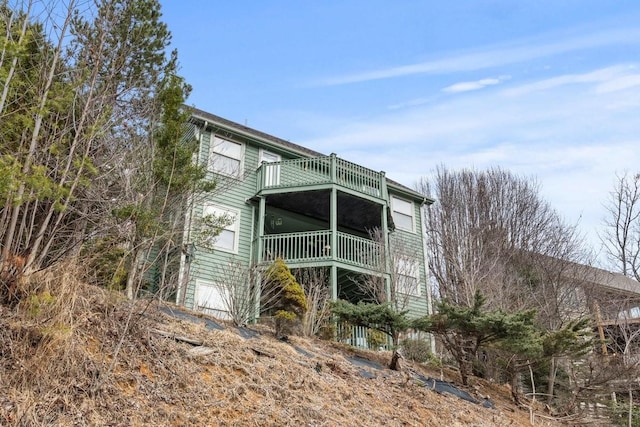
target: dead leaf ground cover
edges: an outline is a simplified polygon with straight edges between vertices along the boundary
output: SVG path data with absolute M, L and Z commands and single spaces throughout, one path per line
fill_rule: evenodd
M 277 341 L 267 326 L 255 326 L 253 337 L 242 337 L 231 325 L 222 330 L 207 328 L 204 323 L 177 318 L 166 313 L 157 302 L 142 300 L 131 302 L 123 300 L 119 294 L 76 283 L 72 267 L 67 266 L 66 271 L 41 276 L 26 300 L 16 307 L 0 307 L 0 424 L 14 426 L 281 426 L 285 425 L 306 426 L 518 426 L 530 425 L 530 412 L 512 405 L 508 388 L 475 378 L 470 392 L 479 397 L 489 395 L 496 408 L 488 408 L 428 389 L 405 372 L 363 367 L 352 363 L 355 354 L 384 366 L 391 354 L 382 352 L 359 352 L 339 344 L 321 340 L 293 337 L 287 342 Z M 456 380 L 455 371 L 406 363 L 406 367 L 425 376 Z M 561 425 L 536 408 L 535 426 Z M 186 337 L 200 345 L 186 342 L 179 337 Z

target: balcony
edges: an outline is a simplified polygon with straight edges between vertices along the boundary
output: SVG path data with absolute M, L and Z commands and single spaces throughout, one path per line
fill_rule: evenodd
M 335 261 L 354 266 L 378 271 L 382 268 L 381 263 L 382 248 L 379 243 L 363 238 L 340 232 L 336 233 L 336 248 L 331 247 L 331 231 L 327 230 L 300 232 L 266 235 L 262 237 L 262 252 L 259 256 L 259 262 L 270 262 L 279 257 L 284 259 L 289 264 L 319 263 Z
M 259 167 L 257 172 L 258 180 L 257 189 L 259 193 L 266 190 L 285 189 L 335 184 L 372 198 L 383 199 L 387 197 L 386 181 L 384 172 L 377 172 L 339 158 L 334 155 L 324 157 L 295 159 L 269 163 L 264 163 Z

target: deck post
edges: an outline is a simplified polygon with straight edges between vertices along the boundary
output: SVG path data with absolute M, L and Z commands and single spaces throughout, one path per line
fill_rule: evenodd
M 383 241 L 381 242 L 382 246 L 381 248 L 383 252 L 381 262 L 384 264 L 381 266 L 384 270 L 385 289 L 387 300 L 395 304 L 396 301 L 391 301 L 392 294 L 391 289 L 391 279 L 393 266 L 391 264 L 392 261 L 391 256 L 391 238 L 388 226 L 388 219 L 387 215 L 389 207 L 386 201 L 382 206 L 382 212 L 381 217 L 382 221 L 381 228 L 382 237 Z
M 608 354 L 608 352 L 605 337 L 601 312 L 599 304 L 595 300 L 593 303 L 594 316 L 596 321 L 599 336 L 601 343 L 601 348 L 603 356 Z
M 383 170 L 380 173 L 380 197 L 385 200 L 389 200 L 387 185 L 386 178 L 386 174 Z
M 337 182 L 337 156 L 335 153 L 331 153 L 330 156 L 330 179 L 332 184 L 336 184 Z
M 337 236 L 337 212 L 338 208 L 337 203 L 337 190 L 334 185 L 331 190 L 330 199 L 330 233 L 331 231 L 330 240 L 330 255 L 332 260 L 336 260 L 339 256 L 343 255 L 338 253 Z
M 337 274 L 337 266 L 334 264 L 332 264 L 330 272 L 331 297 L 332 301 L 336 301 L 338 298 Z
M 256 264 L 260 264 L 263 260 L 264 246 L 264 227 L 266 212 L 266 202 L 265 197 L 259 197 L 258 216 L 258 224 L 257 249 L 257 253 L 255 259 Z M 260 316 L 260 310 L 261 288 L 260 284 L 261 280 L 260 274 L 257 276 L 255 285 L 256 287 L 254 305 L 255 303 L 254 315 L 256 323 Z
M 331 284 L 331 296 L 334 301 L 338 299 L 338 287 L 337 268 L 335 261 L 338 257 L 337 224 L 337 212 L 338 208 L 337 197 L 337 191 L 335 184 L 337 181 L 337 155 L 333 152 L 330 156 L 331 178 L 332 186 L 330 196 L 330 254 L 332 261 L 330 278 Z
M 262 161 L 259 166 L 257 171 L 256 182 L 256 192 L 258 193 L 263 190 L 265 179 L 264 181 L 265 170 L 264 172 L 265 166 L 265 161 Z

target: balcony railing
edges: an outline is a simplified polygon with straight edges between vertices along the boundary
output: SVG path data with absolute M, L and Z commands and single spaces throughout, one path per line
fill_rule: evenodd
M 386 334 L 376 330 L 364 327 L 341 323 L 337 323 L 336 333 L 338 341 L 359 348 L 373 350 L 389 350 L 390 348 L 389 341 Z
M 386 198 L 386 183 L 384 173 L 374 171 L 331 155 L 326 157 L 308 158 L 295 159 L 269 163 L 263 163 L 258 169 L 258 192 L 267 189 L 286 188 L 326 184 L 337 184 L 373 197 Z
M 381 266 L 381 244 L 370 240 L 340 232 L 337 233 L 335 249 L 331 243 L 331 231 L 327 230 L 266 235 L 262 237 L 262 253 L 259 261 L 272 261 L 279 257 L 290 263 L 299 263 L 321 261 L 337 261 L 352 265 L 369 269 L 378 270 Z

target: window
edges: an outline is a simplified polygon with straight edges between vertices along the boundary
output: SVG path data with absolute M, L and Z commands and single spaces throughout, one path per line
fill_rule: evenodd
M 405 258 L 396 259 L 396 278 L 397 284 L 396 289 L 398 293 L 416 296 L 420 296 L 419 275 L 419 269 L 416 260 Z
M 391 196 L 392 217 L 396 227 L 400 229 L 409 231 L 414 232 L 414 206 L 412 202 L 396 198 L 397 197 Z
M 265 150 L 260 150 L 260 161 L 259 165 L 262 165 L 264 169 L 264 178 L 265 180 L 264 185 L 268 187 L 269 186 L 275 186 L 279 185 L 280 181 L 280 166 L 276 164 L 274 165 L 263 165 L 265 163 L 272 163 L 281 161 L 281 156 L 270 152 Z
M 223 139 L 216 136 L 212 136 L 211 145 L 211 151 L 209 161 L 209 169 L 214 171 L 214 172 L 231 176 L 240 177 L 243 167 L 243 159 L 244 145 L 239 143 Z
M 226 219 L 225 225 L 219 235 L 214 238 L 213 241 L 212 246 L 217 249 L 228 252 L 237 253 L 238 251 L 238 241 L 240 218 L 240 212 L 234 209 L 219 206 L 209 205 L 204 208 L 203 216 L 212 215 L 218 218 Z

